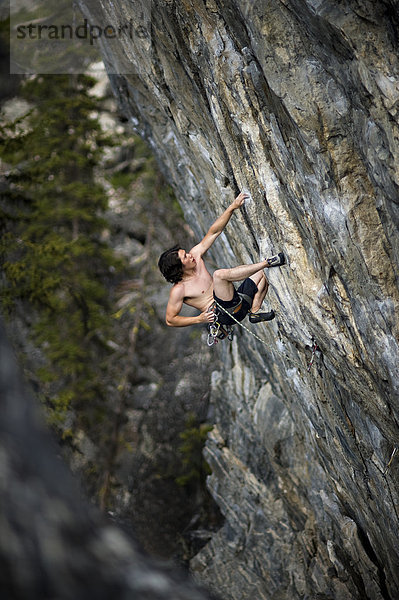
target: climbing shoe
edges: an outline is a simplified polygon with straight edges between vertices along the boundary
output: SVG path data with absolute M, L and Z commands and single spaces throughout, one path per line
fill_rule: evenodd
M 266 259 L 268 263 L 268 267 L 276 267 L 284 265 L 286 261 L 285 262 L 285 257 L 283 252 L 278 253 L 278 254 Z
M 275 318 L 275 313 L 272 309 L 270 312 L 254 313 L 249 313 L 249 321 L 252 323 L 257 323 L 267 321 L 269 321 Z

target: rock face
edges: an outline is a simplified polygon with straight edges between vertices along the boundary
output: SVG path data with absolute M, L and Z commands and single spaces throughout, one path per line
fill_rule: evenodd
M 122 36 L 104 41 L 102 49 L 115 92 L 126 114 L 150 142 L 181 201 L 188 222 L 199 237 L 241 188 L 252 194 L 241 214 L 236 214 L 212 251 L 219 267 L 249 262 L 283 249 L 289 265 L 270 271 L 268 301 L 278 315 L 275 321 L 255 329 L 263 343 L 240 330 L 231 346 L 227 341 L 214 350 L 222 355 L 224 368 L 212 377 L 216 422 L 206 450 L 213 472 L 208 484 L 225 517 L 225 524 L 191 564 L 194 572 L 227 599 L 295 599 L 304 598 L 365 599 L 399 598 L 399 511 L 398 476 L 399 417 L 398 280 L 399 255 L 398 164 L 399 65 L 398 56 L 398 2 L 394 1 L 246 0 L 153 0 L 148 38 Z M 118 23 L 122 16 L 138 19 L 140 2 L 124 0 L 101 4 L 91 0 L 81 0 L 82 9 L 91 21 Z M 123 56 L 131 62 L 131 72 L 117 72 Z M 310 368 L 312 336 L 319 349 Z

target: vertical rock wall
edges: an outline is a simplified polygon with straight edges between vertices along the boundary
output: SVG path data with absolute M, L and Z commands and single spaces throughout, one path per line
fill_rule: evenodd
M 398 269 L 399 265 L 398 148 L 399 80 L 397 1 L 334 0 L 153 0 L 148 39 L 123 36 L 101 42 L 114 90 L 128 117 L 151 143 L 179 197 L 188 221 L 199 237 L 241 188 L 252 194 L 241 214 L 236 214 L 213 250 L 218 266 L 234 266 L 284 249 L 289 266 L 271 270 L 268 301 L 278 315 L 274 321 L 256 329 L 264 344 L 241 330 L 232 344 L 219 345 L 215 351 L 222 354 L 224 370 L 214 374 L 212 387 L 217 423 L 207 445 L 207 457 L 214 471 L 208 484 L 225 517 L 225 525 L 192 563 L 193 571 L 227 599 L 294 599 L 298 598 L 394 599 L 399 597 L 399 525 L 398 462 L 399 429 Z M 139 19 L 140 1 L 79 1 L 91 21 L 119 23 L 122 18 Z M 310 370 L 312 335 L 320 349 Z M 129 69 L 117 69 L 126 60 L 133 66 Z

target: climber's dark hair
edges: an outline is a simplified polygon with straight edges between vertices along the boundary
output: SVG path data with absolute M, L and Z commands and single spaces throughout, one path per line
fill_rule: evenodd
M 175 245 L 175 246 L 163 252 L 158 261 L 158 266 L 162 274 L 168 282 L 175 284 L 181 280 L 183 276 L 183 268 L 182 263 L 178 255 L 178 250 L 182 247 L 179 245 Z

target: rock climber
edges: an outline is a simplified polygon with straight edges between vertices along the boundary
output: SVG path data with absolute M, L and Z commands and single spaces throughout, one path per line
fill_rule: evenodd
M 211 277 L 202 258 L 225 228 L 235 210 L 243 206 L 248 194 L 241 192 L 218 219 L 212 225 L 203 239 L 188 252 L 177 245 L 164 252 L 160 257 L 158 265 L 162 274 L 172 285 L 166 310 L 166 324 L 172 327 L 182 327 L 202 323 L 212 323 L 215 319 L 215 310 L 218 304 L 224 307 L 228 314 L 220 310 L 218 318 L 223 325 L 231 325 L 235 321 L 228 315 L 232 314 L 237 321 L 242 321 L 249 313 L 249 322 L 255 323 L 274 319 L 274 311 L 258 313 L 268 289 L 268 282 L 263 269 L 285 264 L 284 254 L 280 253 L 258 263 L 227 268 L 217 269 Z M 195 316 L 180 316 L 183 303 L 197 309 L 201 313 Z M 232 282 L 242 282 L 236 290 Z

